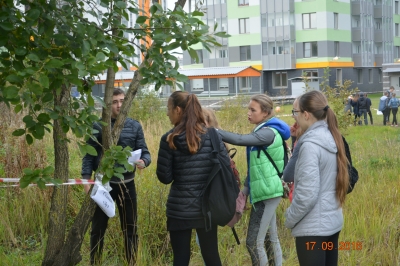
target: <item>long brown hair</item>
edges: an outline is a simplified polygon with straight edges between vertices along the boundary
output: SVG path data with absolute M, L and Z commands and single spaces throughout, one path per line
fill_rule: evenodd
M 167 140 L 171 149 L 176 149 L 174 142 L 174 137 L 180 134 L 185 131 L 186 133 L 186 139 L 190 153 L 195 154 L 198 150 L 201 138 L 200 139 L 200 135 L 205 133 L 205 122 L 200 103 L 195 95 L 187 92 L 181 91 L 174 91 L 169 98 L 169 102 L 171 103 L 173 108 L 180 107 L 183 113 L 181 119 L 178 124 L 174 127 L 173 131 L 168 135 Z
M 314 117 L 318 120 L 326 120 L 330 131 L 335 141 L 338 150 L 337 155 L 337 164 L 338 172 L 336 180 L 336 196 L 340 203 L 340 206 L 344 204 L 345 199 L 349 185 L 348 166 L 348 161 L 346 155 L 342 136 L 338 128 L 338 122 L 334 112 L 328 105 L 328 102 L 324 94 L 319 91 L 311 91 L 302 95 L 299 99 L 299 107 L 301 112 L 308 111 L 306 112 L 312 113 Z

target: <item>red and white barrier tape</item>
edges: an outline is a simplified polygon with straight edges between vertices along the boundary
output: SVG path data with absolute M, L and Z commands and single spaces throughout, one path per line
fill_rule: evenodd
M 79 179 L 68 179 L 68 182 L 59 184 L 62 185 L 78 185 L 91 184 L 95 184 L 95 181 L 93 180 Z M 0 178 L 0 183 L 19 183 L 20 181 L 20 179 L 18 178 Z M 14 185 L 0 186 L 0 188 L 3 187 L 19 187 L 19 184 L 16 184 Z M 44 185 L 47 186 L 54 186 L 56 185 L 52 183 L 48 183 Z M 36 186 L 36 184 L 31 184 L 28 186 Z

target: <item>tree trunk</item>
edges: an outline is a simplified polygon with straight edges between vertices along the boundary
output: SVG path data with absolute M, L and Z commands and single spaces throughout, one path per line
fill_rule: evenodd
M 42 266 L 52 265 L 57 255 L 63 246 L 65 238 L 66 224 L 66 215 L 68 186 L 61 186 L 59 187 L 54 187 L 51 202 L 51 207 L 49 215 L 48 232 L 48 239 L 43 261 Z M 68 181 L 69 173 L 69 155 L 67 137 L 63 131 L 59 120 L 54 120 L 53 137 L 55 156 L 55 171 L 56 175 L 55 178 L 59 178 L 64 182 Z M 70 89 L 63 85 L 59 95 L 54 91 L 54 106 L 59 107 L 63 110 L 67 110 L 68 103 L 70 96 Z

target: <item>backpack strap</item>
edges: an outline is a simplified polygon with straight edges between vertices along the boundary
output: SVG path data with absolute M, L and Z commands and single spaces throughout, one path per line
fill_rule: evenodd
M 264 147 L 265 146 L 260 146 L 261 149 L 267 157 L 275 169 L 280 179 L 283 175 L 283 170 L 281 173 L 278 169 L 278 168 L 275 163 L 271 156 L 269 154 Z M 284 149 L 284 159 L 285 161 L 285 156 L 287 156 L 287 147 L 285 141 L 283 139 L 282 135 L 278 133 L 282 140 L 282 144 Z M 284 165 L 285 167 L 285 164 Z

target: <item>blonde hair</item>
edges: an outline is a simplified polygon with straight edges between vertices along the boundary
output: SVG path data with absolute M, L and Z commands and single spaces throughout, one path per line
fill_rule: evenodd
M 252 96 L 250 100 L 257 102 L 260 106 L 262 112 L 264 112 L 268 113 L 269 116 L 273 116 L 274 114 L 274 108 L 273 110 L 274 104 L 272 100 L 268 95 L 264 94 L 258 94 L 253 96 Z
M 208 127 L 220 128 L 216 117 L 215 112 L 213 109 L 209 108 L 202 108 L 203 113 L 205 121 Z

